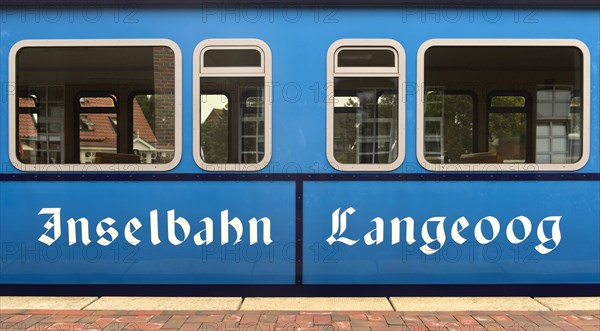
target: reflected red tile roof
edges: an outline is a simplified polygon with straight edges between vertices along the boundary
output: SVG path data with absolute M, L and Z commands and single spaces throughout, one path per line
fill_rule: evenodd
M 89 113 L 91 114 L 81 114 L 86 117 L 88 121 L 94 125 L 92 131 L 80 130 L 80 142 L 81 146 L 92 147 L 116 147 L 116 132 L 111 122 L 111 118 L 116 119 L 116 114 Z M 151 144 L 158 142 L 138 102 L 134 98 L 133 109 L 133 115 L 134 119 L 133 128 L 134 138 L 138 134 L 142 139 Z M 22 138 L 33 138 L 37 137 L 37 130 L 30 114 L 19 114 L 19 136 Z M 113 101 L 109 98 L 102 98 L 86 98 L 86 102 L 84 107 L 109 107 L 113 105 Z M 19 98 L 19 107 L 29 107 L 29 99 L 25 98 Z
M 22 138 L 36 138 L 37 136 L 37 130 L 34 124 L 32 116 L 28 114 L 19 114 L 19 136 Z
M 30 97 L 19 97 L 19 107 L 31 108 L 35 108 L 35 101 Z

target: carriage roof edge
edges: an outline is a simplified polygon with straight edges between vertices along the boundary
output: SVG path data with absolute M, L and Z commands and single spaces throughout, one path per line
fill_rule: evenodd
M 1 0 L 0 6 L 104 6 L 108 7 L 121 6 L 137 6 L 141 7 L 148 6 L 215 6 L 238 5 L 265 6 L 346 6 L 350 7 L 355 6 L 412 6 L 416 7 L 425 6 L 455 6 L 478 7 L 529 7 L 586 8 L 600 8 L 600 0 L 535 0 L 531 1 L 521 0 L 496 0 L 492 2 L 481 0 L 365 0 L 328 0 L 324 1 L 310 0 L 238 0 L 115 0 Z

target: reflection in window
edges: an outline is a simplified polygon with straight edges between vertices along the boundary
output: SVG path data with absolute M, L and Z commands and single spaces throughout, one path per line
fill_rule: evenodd
M 174 159 L 175 141 L 175 88 L 174 53 L 169 47 L 153 46 L 63 46 L 59 47 L 23 47 L 17 53 L 16 69 L 19 97 L 17 124 L 18 138 L 18 157 L 21 162 L 31 164 L 126 163 L 141 163 L 154 164 L 167 163 Z M 35 103 L 29 102 L 35 95 Z
M 337 65 L 340 67 L 396 67 L 396 58 L 395 53 L 391 50 L 387 49 L 343 49 L 338 54 Z
M 537 163 L 572 163 L 577 161 L 582 153 L 581 138 L 581 112 L 580 97 L 576 96 L 572 90 L 572 86 L 562 86 L 556 85 L 552 86 L 544 85 L 538 86 L 537 97 L 536 145 L 536 153 L 535 158 Z
M 563 164 L 576 163 L 582 156 L 582 126 L 581 93 L 583 82 L 583 54 L 577 47 L 565 46 L 430 46 L 424 53 L 424 82 L 427 87 L 424 102 L 422 142 L 424 158 L 430 163 L 518 163 Z M 470 91 L 466 94 L 458 94 L 450 91 Z
M 528 96 L 505 92 L 493 92 L 488 110 L 488 151 L 501 156 L 504 163 L 530 163 L 532 159 L 532 149 L 528 148 L 530 139 L 530 135 L 531 111 L 529 105 Z M 497 93 L 501 93 L 498 95 L 493 95 Z
M 227 96 L 222 94 L 201 94 L 201 101 L 201 145 L 202 157 L 207 163 L 228 163 L 229 139 L 229 102 Z
M 331 98 L 328 103 L 328 122 L 327 154 L 330 164 L 337 169 L 347 171 L 367 170 L 371 171 L 394 170 L 399 164 L 403 146 L 399 146 L 400 104 L 398 92 L 400 87 L 400 79 L 404 74 L 400 70 L 399 62 L 403 64 L 403 54 L 400 45 L 390 40 L 348 40 L 338 40 L 331 46 L 328 54 L 331 58 L 328 68 L 328 94 Z
M 396 143 L 398 135 L 397 122 L 398 97 L 397 99 L 398 78 L 335 78 L 334 111 L 334 155 L 337 161 L 341 163 L 373 164 L 380 163 L 392 163 L 397 157 L 397 148 Z
M 527 159 L 526 151 L 527 141 L 527 117 L 525 113 L 489 113 L 489 131 L 488 150 L 501 155 L 505 163 L 524 163 Z
M 458 163 L 461 155 L 472 153 L 473 147 L 473 121 L 475 103 L 472 95 L 468 94 L 452 93 L 446 92 L 441 88 L 429 88 L 425 97 L 424 139 L 425 157 L 430 163 Z
M 526 106 L 526 97 L 522 96 L 514 95 L 496 95 L 491 98 L 491 102 L 490 107 L 514 108 L 522 108 Z
M 211 49 L 204 52 L 204 67 L 261 67 L 261 55 L 259 51 L 255 49 Z
M 263 160 L 265 152 L 265 119 L 264 96 L 264 78 L 236 77 L 226 77 L 220 78 L 209 77 L 201 79 L 201 127 L 200 134 L 201 156 L 205 162 L 217 164 L 236 163 L 257 163 Z
M 233 49 L 228 46 L 223 46 L 218 43 L 244 43 L 248 40 L 233 41 L 217 40 L 201 48 L 200 56 L 199 89 L 199 120 L 200 124 L 199 153 L 195 155 L 200 164 L 204 163 L 203 168 L 210 170 L 239 170 L 232 165 L 241 164 L 263 164 L 268 151 L 266 134 L 267 130 L 267 107 L 265 95 L 267 75 L 270 71 L 270 64 L 264 59 L 266 50 L 253 46 L 237 46 Z M 221 165 L 217 168 L 206 165 Z
M 64 86 L 48 85 L 32 85 L 25 88 L 28 90 L 25 94 L 35 95 L 35 98 L 19 98 L 18 135 L 19 135 L 18 146 L 18 152 L 21 162 L 26 163 L 51 163 L 55 164 L 60 163 L 65 163 L 64 128 L 64 110 L 65 106 L 64 101 Z

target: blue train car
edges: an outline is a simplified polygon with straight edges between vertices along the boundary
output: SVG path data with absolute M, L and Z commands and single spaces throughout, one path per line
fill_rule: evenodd
M 587 294 L 600 289 L 600 6 L 597 1 L 542 1 L 525 5 L 515 1 L 498 1 L 493 5 L 469 1 L 428 1 L 418 6 L 406 1 L 334 1 L 327 4 L 277 1 L 211 3 L 203 1 L 4 1 L 1 6 L 0 91 L 0 287 L 4 293 L 22 293 L 28 289 L 89 288 L 94 294 L 136 288 L 147 294 L 159 288 L 183 286 L 185 293 L 292 293 L 352 288 L 392 295 L 446 289 L 482 288 L 498 294 L 513 286 L 518 294 L 561 286 L 582 286 Z

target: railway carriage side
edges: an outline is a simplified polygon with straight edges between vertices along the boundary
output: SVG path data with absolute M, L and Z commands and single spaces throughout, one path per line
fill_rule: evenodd
M 391 7 L 301 6 L 196 5 L 189 7 L 92 7 L 63 7 L 2 7 L 0 55 L 3 86 L 0 119 L 2 172 L 0 186 L 1 284 L 265 284 L 276 285 L 368 284 L 599 284 L 600 242 L 600 44 L 600 10 L 593 6 L 555 8 L 454 6 L 441 3 L 434 7 L 395 6 Z

